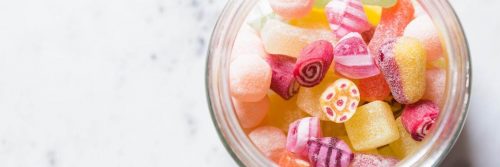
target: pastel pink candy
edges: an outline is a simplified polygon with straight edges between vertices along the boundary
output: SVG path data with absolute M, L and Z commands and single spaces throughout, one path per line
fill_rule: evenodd
M 243 102 L 236 100 L 233 99 L 233 103 L 241 126 L 244 128 L 252 128 L 256 126 L 262 122 L 269 111 L 270 103 L 268 96 L 265 96 L 264 98 L 256 102 Z
M 348 145 L 343 141 L 337 138 L 331 137 L 325 137 L 323 138 L 313 138 L 308 141 L 308 151 L 309 149 L 308 155 L 310 164 L 315 167 L 348 167 L 353 158 L 353 154 Z
M 428 69 L 426 72 L 426 88 L 423 99 L 427 99 L 432 101 L 439 106 L 443 106 L 444 99 L 443 98 L 445 92 L 446 86 L 445 88 L 446 80 L 446 71 L 443 69 L 434 68 L 436 69 Z
M 252 56 L 256 56 L 264 58 L 268 55 L 267 54 L 264 49 L 262 42 L 259 36 L 255 30 L 248 25 L 244 24 L 238 33 L 233 46 L 231 57 L 231 61 L 234 61 L 237 57 L 241 55 Z
M 330 24 L 330 27 L 334 32 L 338 38 L 340 38 L 347 34 L 351 32 L 356 32 L 361 33 L 370 29 L 371 27 L 370 23 L 369 23 L 361 2 L 360 0 L 333 0 L 327 4 L 325 8 L 326 15 L 328 20 Z
M 302 157 L 307 157 L 308 151 L 307 147 L 307 143 L 310 138 L 317 138 L 321 137 L 320 121 L 319 118 L 315 117 L 307 117 L 298 120 L 289 125 L 289 133 L 288 133 L 286 146 L 287 150 L 298 155 Z
M 253 144 L 262 152 L 265 156 L 270 157 L 277 153 L 278 152 L 283 151 L 285 148 L 286 141 L 286 137 L 283 131 L 282 131 L 278 128 L 270 126 L 263 126 L 255 129 L 251 132 L 248 135 Z
M 391 167 L 396 166 L 399 161 L 400 160 L 395 159 L 395 158 L 380 156 L 381 155 L 361 154 L 356 154 L 355 153 L 354 158 L 351 164 L 351 167 Z
M 339 73 L 349 78 L 356 79 L 360 79 L 367 78 L 373 76 L 378 75 L 380 72 L 375 63 L 373 58 L 370 53 L 368 48 L 362 37 L 359 33 L 355 32 L 351 32 L 343 37 L 337 44 L 334 51 L 335 70 Z
M 240 101 L 249 102 L 255 102 L 261 100 L 267 93 L 270 87 L 271 82 L 272 72 L 270 67 L 265 60 L 259 57 L 253 56 L 241 55 L 232 62 L 230 66 L 230 75 L 229 73 L 231 95 L 236 99 Z
M 410 22 L 407 26 L 404 31 L 404 36 L 414 37 L 418 39 L 422 42 L 427 53 L 427 61 L 433 61 L 437 59 L 443 55 L 443 50 L 441 42 L 437 30 L 432 21 L 428 15 L 421 15 Z
M 439 112 L 439 107 L 431 101 L 427 100 L 421 100 L 416 103 L 412 104 L 406 105 L 400 117 L 403 125 L 407 132 L 411 135 L 413 139 L 417 141 L 421 141 L 429 132 L 436 120 L 438 116 Z
M 290 19 L 293 18 L 299 18 L 304 16 L 308 14 L 312 9 L 314 2 L 314 0 L 268 0 L 269 3 L 274 12 L 284 18 Z

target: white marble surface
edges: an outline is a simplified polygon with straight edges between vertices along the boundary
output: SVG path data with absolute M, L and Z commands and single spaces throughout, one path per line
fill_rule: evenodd
M 216 166 L 236 166 L 220 142 L 209 116 L 204 89 L 204 73 L 207 43 L 214 23 L 225 2 L 221 0 L 19 0 L 11 1 L 3 0 L 0 4 L 0 167 L 78 167 L 101 166 L 105 167 Z M 498 78 L 500 56 L 497 56 L 500 23 L 499 16 L 500 2 L 495 0 L 451 0 L 462 20 L 469 39 L 474 67 L 473 95 L 469 117 L 463 134 L 457 146 L 443 165 L 448 166 L 462 165 L 469 166 L 499 166 L 500 142 L 500 135 L 495 125 L 500 116 Z

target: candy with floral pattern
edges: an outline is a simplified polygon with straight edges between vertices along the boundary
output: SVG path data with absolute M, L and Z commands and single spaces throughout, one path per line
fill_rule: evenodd
M 360 100 L 359 90 L 355 84 L 351 81 L 345 78 L 341 78 L 336 81 L 332 84 L 324 91 L 320 97 L 320 102 L 322 110 L 326 115 L 328 119 L 334 122 L 338 123 L 342 123 L 350 119 L 355 113 Z

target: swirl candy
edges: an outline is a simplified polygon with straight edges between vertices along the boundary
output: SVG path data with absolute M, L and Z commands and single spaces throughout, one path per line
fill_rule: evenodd
M 312 166 L 319 167 L 348 167 L 350 163 L 353 158 L 353 154 L 348 145 L 343 141 L 337 138 L 331 137 L 326 137 L 324 138 L 320 138 L 310 139 L 308 142 L 309 150 L 308 154 L 309 160 Z
M 336 81 L 325 90 L 322 94 L 320 98 L 320 102 L 322 110 L 326 115 L 328 119 L 334 122 L 338 123 L 342 123 L 350 119 L 354 114 L 359 103 L 360 97 L 359 90 L 355 84 L 352 81 L 342 78 Z
M 325 9 L 329 23 L 330 23 L 330 27 L 334 32 L 338 38 L 340 38 L 347 34 L 351 32 L 356 32 L 361 33 L 370 29 L 371 27 L 360 0 L 333 0 L 329 3 L 328 3 Z
M 302 50 L 301 54 L 298 58 L 294 68 L 294 76 L 299 84 L 305 87 L 312 87 L 318 85 L 322 81 L 326 74 L 332 62 L 333 58 L 333 47 L 331 43 L 327 41 L 323 40 L 319 40 L 310 44 Z
M 306 117 L 308 118 L 303 118 L 298 120 L 294 122 L 290 125 L 288 133 L 286 146 L 287 150 L 293 153 L 295 153 L 303 157 L 307 157 L 307 141 L 311 138 L 316 138 L 321 137 L 321 133 L 320 122 L 319 118 L 315 117 Z
M 293 75 L 293 71 L 296 59 L 295 58 L 282 55 L 269 55 L 267 58 L 267 62 L 268 62 L 272 70 L 271 89 L 283 98 L 283 99 L 288 100 L 294 96 L 298 92 L 300 87 L 296 81 Z
M 401 116 L 401 120 L 407 132 L 411 134 L 412 138 L 418 141 L 421 141 L 429 131 L 432 126 L 437 118 L 439 113 L 439 109 L 437 105 L 431 101 L 423 100 L 413 104 L 410 104 L 405 107 Z

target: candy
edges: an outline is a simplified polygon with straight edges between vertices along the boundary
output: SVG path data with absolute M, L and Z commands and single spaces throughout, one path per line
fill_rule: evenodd
M 309 116 L 309 115 L 297 107 L 296 102 L 298 98 L 294 97 L 289 100 L 285 100 L 274 92 L 270 92 L 268 96 L 270 100 L 270 109 L 264 121 L 264 124 L 276 127 L 280 129 L 285 132 L 287 132 L 290 124 L 298 119 Z
M 322 9 L 313 8 L 311 12 L 307 15 L 301 18 L 297 19 L 293 19 L 289 21 L 289 25 L 290 23 L 291 25 L 303 28 L 318 29 L 322 29 L 329 30 L 329 26 L 324 10 Z
M 269 110 L 269 99 L 266 95 L 264 98 L 256 102 L 243 102 L 236 100 L 233 99 L 233 101 L 236 113 L 241 126 L 244 128 L 252 128 L 256 126 L 263 121 L 265 117 Z
M 322 112 L 321 105 L 319 99 L 324 90 L 332 83 L 334 82 L 336 78 L 338 78 L 334 73 L 332 69 L 330 68 L 327 73 L 325 77 L 321 83 L 315 87 L 309 88 L 304 87 L 300 89 L 298 94 L 297 95 L 297 106 L 310 115 L 315 117 L 319 117 L 322 120 L 329 120 L 324 112 Z
M 407 26 L 404 31 L 404 36 L 413 37 L 420 40 L 423 44 L 425 48 L 427 55 L 427 60 L 432 61 L 437 59 L 443 55 L 443 50 L 441 42 L 437 30 L 429 16 L 425 15 L 421 15 L 410 22 Z
M 256 56 L 264 58 L 268 55 L 265 51 L 261 40 L 257 33 L 248 25 L 244 24 L 239 31 L 234 43 L 231 56 L 231 61 L 234 61 L 237 57 L 241 55 L 252 56 Z
M 315 0 L 313 7 L 316 8 L 323 8 L 332 0 Z
M 322 133 L 324 137 L 332 137 L 347 136 L 347 132 L 346 132 L 344 124 L 336 123 L 329 121 L 321 121 L 321 127 Z M 342 139 L 347 142 L 344 138 L 340 138 Z
M 321 137 L 320 120 L 316 117 L 307 117 L 298 120 L 294 122 L 290 125 L 288 133 L 286 146 L 287 150 L 298 155 L 302 157 L 307 157 L 308 150 L 307 149 L 307 141 L 311 138 L 317 138 Z
M 360 0 L 364 3 L 362 4 L 373 5 L 380 6 L 386 8 L 388 8 L 394 6 L 398 0 Z
M 231 95 L 236 99 L 240 101 L 249 102 L 254 102 L 262 99 L 266 95 L 271 83 L 272 72 L 270 66 L 261 58 L 254 56 L 250 56 L 242 55 L 232 62 L 231 62 L 229 78 L 230 78 L 230 87 Z
M 348 144 L 349 148 L 351 148 L 353 150 L 352 144 L 349 139 L 347 135 L 348 134 L 341 136 L 335 136 L 338 138 L 342 140 L 347 144 Z M 359 153 L 374 154 L 378 154 L 378 150 L 376 149 L 368 149 L 370 150 L 356 151 L 355 152 Z
M 308 14 L 311 10 L 313 6 L 314 0 L 268 0 L 269 3 L 274 12 L 281 16 L 285 18 L 299 18 L 304 16 Z
M 346 130 L 349 138 L 353 146 L 354 150 L 360 151 L 364 150 L 373 149 L 390 143 L 396 140 L 400 137 L 397 128 L 394 117 L 391 110 L 390 106 L 385 102 L 381 101 L 375 101 L 364 105 L 358 108 L 355 115 L 349 120 L 345 124 Z
M 327 30 L 315 29 L 307 29 L 294 26 L 287 24 L 277 20 L 268 20 L 264 26 L 261 31 L 261 36 L 264 46 L 265 50 L 270 54 L 278 54 L 296 57 L 299 55 L 303 48 L 309 44 L 314 41 L 321 40 L 326 40 L 334 44 L 336 40 L 333 33 Z
M 379 155 L 361 154 L 355 154 L 351 164 L 350 167 L 389 167 L 396 166 L 399 161 L 399 160 L 393 158 L 380 156 Z
M 398 158 L 403 158 L 409 155 L 415 151 L 419 146 L 420 143 L 415 141 L 411 136 L 405 129 L 401 121 L 401 118 L 397 118 L 399 119 L 396 119 L 396 122 L 400 136 L 400 138 L 392 143 L 389 144 L 390 149 L 396 154 Z
M 411 134 L 412 138 L 417 141 L 421 141 L 429 132 L 437 118 L 439 113 L 439 107 L 431 101 L 426 100 L 422 100 L 417 103 L 406 105 L 402 113 L 401 117 L 401 121 L 405 128 L 407 132 Z
M 360 33 L 369 30 L 371 26 L 368 20 L 360 0 L 333 0 L 325 6 L 325 10 L 330 27 L 334 32 L 338 38 L 342 38 L 345 35 L 351 32 L 358 32 Z
M 410 104 L 416 102 L 421 98 L 422 98 L 425 91 L 425 80 L 426 58 L 425 51 L 420 41 L 410 37 L 403 37 L 396 39 L 387 41 L 381 48 L 380 54 L 377 56 L 376 60 L 391 90 L 394 99 L 400 103 L 405 104 Z
M 299 84 L 305 87 L 311 87 L 315 86 L 321 82 L 325 76 L 330 66 L 333 59 L 333 46 L 327 41 L 322 40 L 318 40 L 310 44 L 303 49 L 301 53 L 296 62 L 293 73 L 295 78 Z
M 376 150 L 378 151 L 378 155 L 380 155 L 388 157 L 397 157 L 393 150 L 388 146 L 390 145 L 387 145 L 385 146 L 380 147 Z
M 293 76 L 293 72 L 295 64 L 295 58 L 281 55 L 271 55 L 267 57 L 267 61 L 271 67 L 272 71 L 271 89 L 283 98 L 287 100 L 294 96 L 298 92 L 300 87 Z
M 293 153 L 288 152 L 284 154 L 283 154 L 280 160 L 279 161 L 278 165 L 281 167 L 310 167 L 310 166 L 309 162 L 302 159 L 293 154 Z
M 443 106 L 444 98 L 443 98 L 445 91 L 446 87 L 446 71 L 442 69 L 440 69 L 434 68 L 436 69 L 431 69 L 426 71 L 426 88 L 423 99 L 427 99 L 432 101 L 439 106 Z
M 361 35 L 365 43 L 369 43 L 371 40 L 375 31 L 376 27 L 372 27 L 371 29 L 370 27 L 370 30 L 363 32 Z
M 383 74 L 380 74 L 375 76 L 359 80 L 358 89 L 359 87 L 361 98 L 361 100 L 368 101 L 384 100 L 385 99 L 390 96 L 390 91 L 389 87 L 384 78 Z
M 285 148 L 286 138 L 285 134 L 279 129 L 275 127 L 269 126 L 263 126 L 255 129 L 247 135 L 253 143 L 264 155 L 268 157 L 275 156 L 275 154 L 280 154 L 283 150 Z
M 326 114 L 327 118 L 332 121 L 338 123 L 342 123 L 350 119 L 354 114 L 359 103 L 360 98 L 358 89 L 352 81 L 342 78 L 336 81 L 327 88 L 322 94 L 320 98 L 320 102 L 322 111 Z
M 386 39 L 395 38 L 403 34 L 404 29 L 407 25 L 413 18 L 414 9 L 411 0 L 397 0 L 397 4 L 390 8 L 385 8 L 382 10 L 382 14 L 380 22 L 375 31 L 373 37 L 368 45 L 371 52 L 376 55 L 378 53 L 381 46 L 386 40 Z
M 348 145 L 343 141 L 333 137 L 327 137 L 323 138 L 310 139 L 308 142 L 309 150 L 308 154 L 309 160 L 312 166 L 319 167 L 333 167 L 337 166 L 342 167 L 347 167 L 353 158 L 353 154 Z
M 368 19 L 368 22 L 373 26 L 377 26 L 379 23 L 381 18 L 382 8 L 380 6 L 364 5 L 363 4 L 363 8 L 365 12 Z
M 335 71 L 349 78 L 356 79 L 360 79 L 369 77 L 374 76 L 380 73 L 368 49 L 366 44 L 363 39 L 359 33 L 354 32 L 346 35 L 341 39 L 338 42 L 334 50 Z

